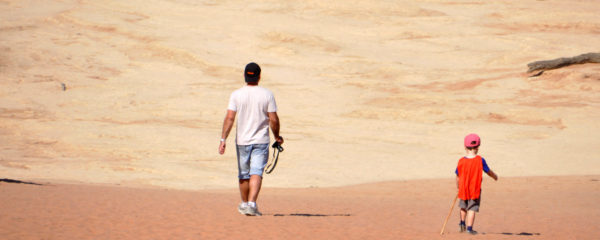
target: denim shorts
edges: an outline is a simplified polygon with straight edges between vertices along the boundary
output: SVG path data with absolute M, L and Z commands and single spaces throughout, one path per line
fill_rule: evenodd
M 251 175 L 257 175 L 262 176 L 263 172 L 268 160 L 269 151 L 268 144 L 254 144 L 250 145 L 237 145 L 238 172 L 238 179 L 249 179 Z

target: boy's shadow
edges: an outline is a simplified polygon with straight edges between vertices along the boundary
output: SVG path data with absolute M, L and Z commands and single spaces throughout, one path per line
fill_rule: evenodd
M 515 233 L 505 232 L 501 232 L 503 233 L 488 233 L 491 234 L 497 234 L 513 236 L 538 236 L 542 234 L 540 233 L 531 233 L 527 232 Z M 485 234 L 484 232 L 483 234 Z

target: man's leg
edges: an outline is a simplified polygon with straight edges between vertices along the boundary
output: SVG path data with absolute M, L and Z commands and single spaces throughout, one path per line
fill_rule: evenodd
M 263 172 L 268 160 L 268 155 L 269 151 L 268 144 L 258 144 L 253 146 L 251 157 L 250 170 L 249 193 L 248 198 L 249 202 L 256 202 L 262 185 L 262 176 Z
M 262 215 L 258 210 L 256 203 L 262 184 L 262 176 L 263 172 L 268 160 L 268 154 L 269 150 L 268 148 L 268 144 L 256 144 L 252 146 L 252 151 L 250 165 L 250 175 L 248 197 L 248 205 L 253 213 L 252 215 L 258 216 Z
M 249 198 L 250 183 L 249 185 L 250 180 L 246 179 L 239 179 L 239 186 L 241 198 L 242 202 L 248 202 Z
M 240 195 L 242 202 L 238 207 L 238 211 L 242 214 L 249 215 L 248 209 L 249 185 L 250 159 L 251 147 L 247 146 L 237 145 L 236 150 L 237 150 L 238 168 L 238 174 Z
M 246 200 L 250 202 L 256 202 L 261 188 L 262 182 L 262 176 L 258 175 L 251 175 L 249 182 L 249 188 L 246 196 Z

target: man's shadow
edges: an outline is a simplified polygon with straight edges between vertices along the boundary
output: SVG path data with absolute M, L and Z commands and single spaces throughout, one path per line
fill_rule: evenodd
M 272 216 L 279 217 L 287 217 L 285 216 L 292 217 L 346 217 L 353 216 L 350 214 L 322 214 L 304 213 L 297 213 L 285 214 L 275 213 L 277 214 L 272 214 Z

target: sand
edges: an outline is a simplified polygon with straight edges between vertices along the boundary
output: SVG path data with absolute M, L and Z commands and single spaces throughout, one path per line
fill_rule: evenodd
M 252 60 L 263 68 L 261 85 L 275 92 L 285 149 L 275 172 L 265 179 L 261 202 L 269 214 L 282 213 L 283 217 L 266 216 L 258 221 L 264 228 L 251 230 L 275 239 L 322 235 L 331 238 L 390 238 L 398 236 L 433 239 L 452 199 L 452 177 L 458 159 L 464 154 L 462 138 L 473 131 L 482 137 L 481 154 L 502 180 L 489 186 L 489 213 L 480 215 L 486 237 L 512 238 L 516 236 L 495 233 L 540 233 L 539 238 L 587 238 L 598 233 L 591 222 L 598 219 L 597 209 L 597 179 L 600 174 L 600 64 L 582 64 L 549 71 L 532 78 L 526 63 L 600 51 L 600 4 L 596 1 L 527 0 L 523 1 L 313 1 L 214 1 L 158 0 L 105 1 L 69 0 L 35 1 L 0 0 L 0 178 L 49 183 L 51 187 L 1 183 L 2 198 L 11 204 L 2 206 L 2 232 L 12 239 L 119 238 L 169 238 L 169 233 L 192 239 L 206 233 L 208 239 L 246 236 L 235 227 L 247 220 L 230 211 L 237 203 L 234 134 L 228 140 L 229 149 L 223 157 L 217 153 L 222 123 L 230 93 L 243 85 L 242 68 Z M 423 195 L 411 186 L 441 190 Z M 295 217 L 292 213 L 322 214 L 326 217 Z M 190 229 L 208 224 L 219 230 Z M 570 190 L 577 199 L 560 194 Z M 136 214 L 146 221 L 138 224 Z M 294 198 L 301 203 L 287 205 Z M 349 192 L 361 197 L 347 198 Z M 270 229 L 280 223 L 283 229 Z M 17 209 L 29 217 L 18 216 Z
M 0 185 L 0 210 L 0 234 L 3 239 L 221 239 L 394 239 L 596 239 L 600 232 L 597 224 L 600 219 L 600 208 L 594 206 L 600 201 L 600 176 L 570 176 L 566 177 L 542 177 L 504 178 L 496 182 L 485 178 L 481 209 L 475 220 L 475 228 L 480 234 L 474 237 L 458 232 L 458 211 L 456 207 L 447 225 L 443 237 L 439 234 L 455 193 L 454 182 L 447 180 L 420 180 L 374 183 L 345 187 L 292 189 L 266 188 L 261 196 L 259 207 L 264 215 L 260 217 L 247 217 L 239 214 L 235 208 L 239 200 L 236 190 L 211 190 L 191 191 L 81 185 L 48 185 L 42 186 L 7 184 Z
M 0 142 L 0 173 L 7 178 L 84 183 L 121 184 L 131 186 L 157 186 L 191 190 L 229 187 L 236 174 L 235 151 L 228 151 L 223 157 L 216 153 L 229 94 L 243 85 L 242 70 L 245 64 L 255 60 L 264 68 L 261 85 L 272 90 L 276 96 L 286 149 L 273 180 L 264 183 L 270 187 L 325 187 L 385 181 L 450 177 L 462 150 L 462 137 L 474 131 L 482 137 L 482 154 L 500 176 L 599 175 L 600 64 L 587 64 L 549 71 L 538 77 L 528 78 L 526 63 L 599 51 L 600 7 L 596 1 L 453 1 L 369 1 L 258 1 L 251 4 L 234 1 L 0 1 Z M 227 144 L 234 145 L 233 133 Z

